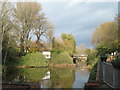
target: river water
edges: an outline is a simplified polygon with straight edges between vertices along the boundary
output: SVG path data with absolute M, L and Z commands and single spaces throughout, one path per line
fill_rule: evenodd
M 36 85 L 37 88 L 83 88 L 86 81 L 87 83 L 89 76 L 89 71 L 86 69 L 84 69 L 76 67 L 72 68 L 74 67 L 68 67 L 66 68 L 8 68 L 4 74 L 3 72 L 3 78 L 2 76 L 3 83 L 16 84 L 27 83 Z

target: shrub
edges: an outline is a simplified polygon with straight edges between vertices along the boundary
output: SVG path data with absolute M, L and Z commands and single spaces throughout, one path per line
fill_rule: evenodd
M 63 52 L 59 54 L 52 54 L 52 58 L 51 59 L 50 64 L 73 64 L 72 56 L 71 58 L 68 54 L 69 53 Z
M 45 57 L 46 56 L 44 56 L 39 52 L 35 53 L 30 53 L 26 55 L 21 57 L 19 61 L 19 65 L 32 66 L 47 66 L 47 62 L 45 61 L 47 61 Z
M 96 79 L 97 69 L 98 62 L 96 62 L 92 68 L 90 73 L 89 80 L 95 80 Z
M 92 65 L 95 61 L 96 57 L 96 53 L 90 53 L 88 54 L 87 63 L 88 65 Z
M 119 69 L 120 69 L 120 59 L 117 58 L 111 62 L 114 68 Z

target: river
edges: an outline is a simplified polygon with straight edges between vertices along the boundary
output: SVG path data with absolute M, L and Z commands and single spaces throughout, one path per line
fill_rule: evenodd
M 35 87 L 40 88 L 83 88 L 86 81 L 87 83 L 89 76 L 89 71 L 86 69 L 75 67 L 68 67 L 66 68 L 8 68 L 5 73 L 4 72 L 2 76 L 3 83 L 14 84 L 28 83 L 33 85 L 34 83 Z

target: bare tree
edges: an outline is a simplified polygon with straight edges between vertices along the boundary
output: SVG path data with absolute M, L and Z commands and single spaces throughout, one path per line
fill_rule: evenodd
M 53 24 L 52 24 L 45 18 L 41 19 L 43 20 L 39 20 L 39 21 L 36 25 L 36 27 L 34 31 L 35 36 L 36 34 L 37 39 L 36 43 L 40 43 L 41 37 L 42 36 L 48 37 L 46 38 L 50 40 L 51 39 L 52 40 L 54 28 L 55 28 Z
M 19 31 L 20 41 L 20 46 L 21 50 L 19 51 L 24 52 L 25 52 L 25 49 L 27 53 L 28 46 L 28 42 L 30 38 L 30 33 L 33 29 L 34 26 L 36 22 L 42 18 L 44 16 L 41 11 L 42 9 L 40 4 L 36 2 L 17 2 L 15 6 L 14 13 L 13 12 L 14 16 L 14 21 L 16 25 L 15 25 L 17 30 Z
M 0 33 L 3 39 L 3 35 L 8 31 L 12 29 L 12 24 L 13 26 L 11 19 L 11 13 L 10 13 L 12 10 L 12 6 L 10 2 L 6 1 L 7 2 L 0 2 Z M 2 41 L 2 40 L 1 39 L 1 41 Z
M 4 2 L 1 1 L 0 4 L 0 53 L 2 50 L 3 39 L 6 37 L 6 34 L 9 35 L 8 38 L 9 39 L 11 38 L 12 34 L 13 34 L 11 30 L 12 30 L 13 26 L 13 24 L 11 18 L 12 7 L 12 3 L 11 3 L 7 0 Z M 3 59 L 2 58 L 3 62 L 4 64 L 6 62 L 6 58 L 8 53 L 7 50 L 3 52 L 5 53 Z M 8 39 L 8 42 L 5 43 L 8 45 L 9 45 L 9 41 Z

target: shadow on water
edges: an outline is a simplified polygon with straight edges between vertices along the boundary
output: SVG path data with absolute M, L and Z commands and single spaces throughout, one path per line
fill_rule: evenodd
M 3 72 L 2 80 L 3 78 L 3 83 L 15 84 L 18 83 L 16 84 L 24 83 L 35 84 L 35 83 L 41 88 L 83 88 L 84 83 L 88 80 L 89 75 L 89 71 L 85 69 L 86 70 L 82 70 L 79 68 L 8 68 L 4 74 Z

